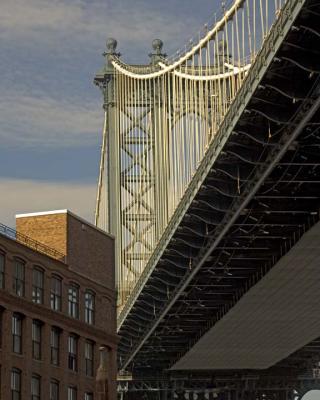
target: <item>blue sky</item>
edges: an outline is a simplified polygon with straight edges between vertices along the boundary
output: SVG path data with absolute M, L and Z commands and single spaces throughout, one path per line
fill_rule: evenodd
M 150 52 L 152 39 L 160 37 L 165 43 L 165 51 L 170 55 L 199 31 L 203 24 L 214 18 L 214 13 L 222 9 L 218 0 L 156 0 L 2 0 L 0 18 L 0 44 L 1 48 L 0 71 L 0 221 L 13 226 L 15 213 L 30 212 L 50 209 L 69 208 L 91 220 L 93 216 L 103 116 L 101 106 L 101 95 L 92 82 L 94 74 L 102 65 L 106 38 L 112 36 L 118 40 L 118 49 L 125 61 L 133 63 L 146 63 Z

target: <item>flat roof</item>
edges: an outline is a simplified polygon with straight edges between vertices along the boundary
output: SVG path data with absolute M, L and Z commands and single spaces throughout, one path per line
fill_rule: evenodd
M 60 210 L 43 211 L 39 212 L 25 213 L 17 214 L 15 215 L 15 219 L 22 218 L 51 215 L 60 214 L 69 214 L 83 223 L 91 227 L 109 237 L 112 239 L 115 239 L 115 236 L 109 233 L 89 222 L 83 218 L 75 214 L 69 210 L 67 209 L 62 209 Z
M 36 216 L 41 216 L 48 215 L 59 214 L 70 213 L 70 211 L 66 209 L 62 209 L 64 210 L 57 210 L 38 212 L 27 213 L 17 214 L 15 216 L 16 218 L 20 218 Z

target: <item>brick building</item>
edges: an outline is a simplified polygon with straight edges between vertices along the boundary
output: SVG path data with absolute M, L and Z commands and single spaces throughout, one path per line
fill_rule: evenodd
M 99 348 L 104 347 L 104 356 L 107 360 L 108 400 L 116 400 L 116 304 L 114 266 L 114 239 L 107 234 L 66 210 L 43 213 L 18 215 L 16 219 L 16 232 L 0 224 L 0 307 L 1 329 L 0 333 L 1 399 L 27 400 L 89 400 L 96 399 L 96 373 L 99 363 Z

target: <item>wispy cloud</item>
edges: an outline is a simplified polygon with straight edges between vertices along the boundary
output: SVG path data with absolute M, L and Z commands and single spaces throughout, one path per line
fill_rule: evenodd
M 187 34 L 189 28 L 184 17 L 180 21 L 176 15 L 163 13 L 147 1 L 121 1 L 115 2 L 70 0 L 66 1 L 56 0 L 3 0 L 1 4 L 0 23 L 0 30 L 2 38 L 13 38 L 26 40 L 31 37 L 36 38 L 36 41 L 55 45 L 54 38 L 71 37 L 77 41 L 89 41 L 104 37 L 108 34 L 116 36 L 121 41 L 125 42 L 127 46 L 134 45 L 135 47 L 141 43 L 148 43 L 154 34 L 161 33 L 162 38 L 171 42 L 173 37 L 175 42 Z M 60 46 L 65 46 L 62 41 Z
M 103 61 L 99 61 L 99 54 L 103 48 L 106 36 L 111 35 L 117 38 L 120 51 L 124 52 L 124 60 L 133 61 L 148 62 L 147 52 L 151 50 L 151 40 L 159 35 L 169 45 L 184 37 L 188 28 L 185 19 L 177 20 L 176 15 L 165 13 L 151 1 L 135 0 L 104 1 L 99 0 L 1 0 L 0 35 L 5 48 L 0 61 L 0 68 L 2 75 L 0 105 L 0 139 L 2 147 L 58 147 L 83 146 L 98 143 L 100 138 L 103 120 L 100 95 L 92 86 L 92 77 Z
M 59 100 L 52 98 L 43 96 L 33 97 L 13 92 L 8 93 L 0 98 L 0 119 L 1 123 L 0 136 L 0 141 L 3 146 L 19 146 L 28 147 L 33 146 L 41 147 L 46 146 L 61 147 L 89 145 L 97 142 L 101 135 L 103 115 L 103 111 L 92 104 L 80 103 L 80 98 L 76 103 L 70 99 Z
M 56 182 L 46 182 L 31 180 L 9 179 L 0 179 L 0 222 L 10 226 L 14 226 L 14 215 L 20 213 L 44 211 L 62 209 L 69 209 L 92 223 L 94 212 L 96 187 L 92 184 L 69 183 L 67 184 Z

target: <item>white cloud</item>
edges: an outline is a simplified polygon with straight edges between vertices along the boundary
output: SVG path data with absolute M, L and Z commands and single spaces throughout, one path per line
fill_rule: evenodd
M 184 17 L 173 14 L 164 13 L 156 9 L 151 3 L 142 1 L 138 2 L 126 1 L 111 2 L 97 1 L 86 2 L 79 0 L 70 0 L 66 1 L 56 0 L 1 0 L 0 31 L 2 38 L 13 40 L 18 39 L 23 41 L 34 40 L 37 44 L 41 42 L 47 46 L 56 46 L 56 38 L 73 38 L 75 48 L 82 42 L 101 43 L 107 34 L 116 37 L 120 43 L 125 43 L 125 48 L 132 47 L 136 48 L 143 43 L 144 47 L 158 34 L 169 46 L 182 44 L 184 39 L 188 40 L 190 26 Z M 58 44 L 63 48 L 66 44 L 62 41 Z M 199 27 L 195 26 L 195 31 Z
M 54 31 L 69 29 L 75 29 L 84 28 L 84 23 L 85 11 L 81 1 L 70 1 L 66 2 L 57 0 L 5 0 L 1 2 L 0 26 L 3 33 L 11 32 L 16 35 L 27 35 L 33 32 L 37 33 L 41 30 Z
M 6 62 L 9 52 L 5 53 L 0 64 L 3 70 L 5 78 L 1 85 L 2 93 L 0 100 L 0 142 L 3 147 L 23 147 L 38 146 L 65 147 L 79 145 L 83 146 L 97 143 L 101 136 L 103 117 L 101 106 L 101 98 L 97 92 L 94 104 L 90 103 L 91 93 L 82 93 L 79 84 L 79 92 L 74 89 L 78 87 L 73 79 L 71 87 L 68 78 L 71 69 L 82 78 L 83 65 L 77 66 L 72 56 L 84 63 L 89 61 L 92 56 L 92 49 L 103 48 L 105 37 L 110 34 L 118 39 L 120 51 L 124 52 L 124 60 L 130 54 L 143 62 L 148 60 L 146 52 L 151 51 L 151 40 L 158 35 L 169 45 L 184 37 L 189 27 L 185 20 L 181 20 L 172 14 L 168 15 L 145 1 L 135 1 L 133 5 L 131 0 L 113 1 L 90 0 L 90 2 L 79 0 L 1 0 L 0 25 L 0 37 L 9 49 L 13 49 L 23 47 L 29 58 L 25 64 L 19 61 L 12 72 Z M 32 60 L 34 54 L 36 60 L 40 53 L 43 58 L 37 75 L 33 76 L 34 67 Z M 52 86 L 52 70 L 56 70 L 57 86 Z M 59 68 L 70 68 L 60 77 L 64 83 L 59 82 Z M 59 56 L 60 67 L 54 64 L 54 53 Z M 25 82 L 25 76 L 30 80 Z M 47 82 L 48 76 L 51 81 Z M 46 69 L 51 73 L 48 75 Z
M 0 222 L 12 227 L 15 225 L 14 216 L 20 213 L 35 212 L 62 209 L 67 209 L 91 222 L 93 221 L 95 202 L 96 186 L 92 184 L 76 183 L 45 182 L 32 180 L 10 179 L 0 179 Z
M 1 123 L 0 136 L 0 141 L 3 146 L 17 146 L 21 147 L 40 146 L 66 147 L 80 145 L 89 145 L 97 142 L 101 135 L 103 119 L 103 110 L 93 105 L 63 100 L 59 101 L 49 97 L 35 97 L 8 92 L 0 98 L 0 119 Z

